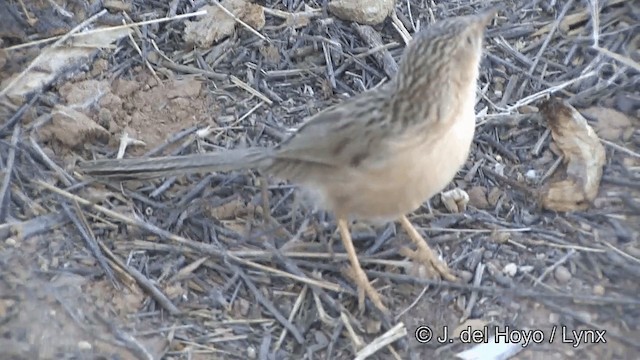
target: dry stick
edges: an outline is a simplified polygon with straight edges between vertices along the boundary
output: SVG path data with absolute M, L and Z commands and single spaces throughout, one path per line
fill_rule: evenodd
M 294 22 L 298 18 L 304 18 L 308 19 L 321 16 L 322 10 L 320 9 L 315 9 L 307 7 L 309 10 L 298 12 L 291 13 L 275 9 L 272 9 L 262 6 L 264 13 L 283 19 Z
M 602 324 L 598 324 L 591 321 L 582 314 L 572 310 L 565 307 L 562 307 L 544 299 L 542 299 L 541 302 L 545 306 L 558 313 L 569 316 L 573 318 L 579 322 L 587 326 L 591 329 L 600 329 L 605 330 L 605 328 Z M 640 348 L 638 343 L 628 338 L 628 334 L 625 334 L 625 336 L 619 334 L 615 332 L 610 329 L 606 329 L 606 336 L 615 339 L 620 342 L 626 345 L 637 349 Z
M 636 71 L 640 72 L 640 63 L 635 62 L 631 58 L 625 57 L 616 53 L 612 52 L 609 50 L 598 46 L 594 46 L 593 48 L 598 51 L 607 56 L 614 59 L 631 68 L 636 70 Z
M 267 103 L 268 105 L 272 105 L 273 103 L 274 102 L 265 95 L 260 92 L 233 75 L 231 75 L 230 78 L 231 82 L 242 89 L 259 98 L 263 101 Z
M 239 263 L 244 264 L 257 269 L 265 271 L 284 277 L 296 280 L 311 286 L 315 286 L 329 290 L 337 292 L 345 292 L 352 293 L 351 291 L 342 288 L 338 285 L 325 281 L 320 281 L 308 278 L 303 276 L 299 276 L 292 274 L 260 264 L 235 256 L 232 252 L 227 252 L 227 257 Z
M 609 241 L 603 241 L 603 244 L 606 246 L 610 248 L 622 256 L 639 264 L 640 264 L 640 259 L 621 250 L 616 247 L 608 242 Z
M 102 28 L 86 31 L 77 35 L 72 34 L 77 27 L 67 34 L 39 40 L 27 43 L 4 48 L 3 50 L 14 50 L 26 47 L 34 46 L 40 44 L 50 42 L 59 39 L 56 43 L 60 43 L 70 37 L 83 36 L 108 31 L 116 31 L 122 29 L 136 27 L 144 25 L 159 23 L 190 17 L 198 16 L 207 14 L 206 9 L 192 13 L 178 15 L 174 17 L 149 20 L 144 21 L 127 25 L 123 25 L 106 28 Z M 89 19 L 77 26 L 81 27 L 89 21 L 94 21 L 93 17 L 100 16 L 108 10 L 103 10 Z
M 266 242 L 265 244 L 269 249 L 284 266 L 290 273 L 302 277 L 306 277 L 304 273 L 296 264 L 289 260 L 277 249 L 270 243 Z M 319 295 L 326 303 L 328 303 L 332 310 L 338 313 L 344 310 L 341 305 L 328 295 L 327 293 L 317 286 L 313 285 L 309 285 L 313 291 Z
M 171 233 L 156 226 L 134 218 L 128 217 L 99 205 L 94 204 L 87 200 L 39 180 L 33 182 L 51 191 L 78 202 L 83 205 L 91 207 L 97 211 L 130 225 L 139 227 L 156 235 L 162 238 L 168 239 L 198 252 L 213 256 L 223 257 L 223 251 L 215 246 L 194 241 Z M 226 252 L 226 257 L 235 261 L 252 267 L 261 270 L 270 272 L 274 274 L 299 281 L 306 284 L 313 285 L 333 291 L 339 292 L 348 290 L 342 288 L 338 285 L 324 281 L 319 281 L 290 274 L 280 270 L 275 269 L 241 258 L 246 252 L 242 251 Z M 259 253 L 265 253 L 264 251 Z
M 126 130 L 124 129 L 119 141 L 120 143 L 117 152 L 116 159 L 122 159 L 129 145 L 147 146 L 144 141 L 136 139 L 130 136 Z M 155 78 L 161 85 L 161 87 L 165 87 L 164 86 L 161 81 L 153 71 Z M 145 59 L 145 63 L 149 64 L 148 63 Z
M 198 130 L 197 125 L 192 127 L 188 128 L 178 132 L 166 139 L 163 143 L 156 147 L 150 150 L 140 157 L 144 158 L 151 157 L 160 153 L 168 147 L 172 145 L 176 142 L 180 140 L 194 132 Z
M 517 101 L 516 104 L 512 105 L 505 109 L 499 109 L 505 111 L 510 112 L 518 108 L 532 103 L 542 98 L 552 94 L 565 88 L 579 81 L 586 79 L 595 75 L 597 75 L 597 71 L 591 71 L 581 75 L 578 78 L 572 79 L 557 85 L 540 91 Z
M 622 56 L 607 49 L 599 46 L 599 11 L 598 0 L 590 0 L 591 7 L 592 25 L 592 31 L 593 43 L 592 47 L 596 50 L 609 57 L 620 62 L 625 65 L 640 72 L 640 64 L 636 62 L 632 59 L 624 56 Z
M 483 172 L 484 172 L 491 177 L 496 181 L 502 182 L 507 184 L 533 198 L 535 198 L 539 195 L 534 190 L 520 183 L 505 176 L 499 174 L 491 169 L 487 166 L 483 166 Z
M 533 285 L 540 285 L 542 281 L 548 274 L 568 260 L 571 256 L 572 256 L 577 252 L 573 249 L 571 249 L 571 250 L 551 266 L 546 269 L 535 281 Z
M 593 47 L 598 49 L 599 45 L 599 11 L 598 0 L 590 0 L 588 1 L 591 6 L 590 10 L 592 18 L 592 29 Z
M 35 180 L 34 183 L 43 187 L 46 189 L 70 199 L 74 200 L 83 205 L 89 206 L 98 211 L 132 226 L 136 226 L 153 233 L 161 237 L 166 238 L 175 242 L 189 247 L 195 250 L 209 255 L 222 256 L 222 252 L 214 246 L 193 241 L 180 236 L 176 235 L 140 220 L 128 217 L 99 205 L 91 203 L 91 202 L 85 199 L 49 184 L 39 180 Z
M 615 143 L 601 138 L 600 141 L 606 145 L 607 145 L 617 150 L 625 153 L 628 155 L 638 158 L 640 158 L 640 154 Z
M 541 296 L 540 291 L 531 291 L 515 288 L 511 289 L 497 288 L 485 286 L 476 286 L 443 281 L 439 281 L 419 278 L 406 275 L 394 274 L 370 270 L 366 272 L 372 275 L 408 283 L 424 285 L 435 285 L 448 288 L 470 291 L 478 291 L 491 294 L 503 294 L 508 293 L 523 297 L 535 298 Z M 268 259 L 274 255 L 270 252 L 259 250 L 239 250 L 227 252 L 229 257 L 260 270 L 270 271 L 280 276 L 284 276 L 301 282 L 314 284 L 329 290 L 344 291 L 337 285 L 300 278 L 241 258 L 247 257 Z M 608 297 L 562 294 L 541 294 L 548 297 L 567 299 L 577 301 L 599 303 L 624 304 L 640 305 L 640 300 L 630 299 L 619 299 Z M 188 251 L 193 251 L 215 255 L 219 253 L 217 249 L 205 246 L 200 243 L 194 243 L 198 246 L 189 245 L 190 240 L 168 233 L 170 237 L 178 237 L 175 241 L 189 247 Z M 170 244 L 161 244 L 135 240 L 136 246 L 158 251 L 180 251 Z M 330 254 L 322 254 L 306 252 L 285 252 L 284 255 L 288 257 L 311 258 L 330 258 Z M 131 219 L 115 213 L 114 217 L 134 226 L 138 224 Z M 361 263 L 382 263 L 382 261 L 373 259 L 361 259 Z M 346 254 L 334 254 L 335 258 L 343 259 L 347 258 Z M 99 211 L 114 212 L 95 205 Z M 385 264 L 395 264 L 400 262 L 385 261 Z M 52 191 L 67 193 L 62 190 L 54 188 Z M 52 187 L 46 183 L 42 185 L 48 188 Z M 93 206 L 80 197 L 80 201 L 84 201 L 89 205 Z M 76 196 L 66 193 L 70 196 Z
M 69 222 L 69 219 L 65 216 L 58 213 L 53 213 L 32 218 L 21 222 L 5 223 L 0 224 L 0 239 L 5 239 L 11 236 L 16 236 L 22 239 L 27 239 L 32 236 L 44 233 L 60 227 Z
M 406 45 L 407 44 L 411 41 L 412 37 L 408 31 L 405 27 L 403 23 L 398 17 L 396 11 L 394 10 L 391 14 L 390 16 L 392 21 L 393 26 L 403 39 Z
M 508 158 L 510 160 L 515 163 L 521 162 L 516 153 L 510 150 L 505 146 L 503 145 L 491 135 L 480 135 L 478 138 L 487 142 L 497 150 L 497 152 Z
M 159 303 L 161 307 L 168 311 L 172 315 L 179 315 L 181 312 L 151 281 L 136 269 L 123 263 L 118 264 L 123 268 L 127 270 L 131 276 L 135 279 L 142 288 L 148 291 L 153 298 Z
M 27 110 L 38 100 L 39 100 L 40 94 L 36 93 L 38 94 L 34 94 L 28 102 L 22 104 L 19 109 L 15 112 L 13 116 L 4 122 L 0 127 L 0 135 L 2 135 L 5 130 L 13 127 L 22 117 Z M 26 129 L 29 130 L 29 125 Z
M 406 0 L 407 10 L 408 17 L 414 32 L 417 31 L 417 26 L 412 15 L 411 6 L 411 0 Z
M 539 156 L 542 150 L 544 143 L 551 133 L 551 130 L 547 127 L 536 143 L 531 151 L 531 154 L 535 156 Z
M 537 53 L 531 66 L 530 67 L 528 74 L 532 75 L 541 57 L 541 56 L 548 46 L 560 23 L 565 16 L 570 7 L 573 5 L 574 0 L 569 0 L 564 6 L 561 11 L 544 41 L 541 47 Z M 542 73 L 541 76 L 542 79 Z
M 265 36 L 237 17 L 231 12 L 222 5 L 216 0 L 214 0 L 214 4 L 229 16 L 231 17 L 237 22 L 261 39 L 270 43 L 272 42 L 270 39 Z
M 640 299 L 626 298 L 617 298 L 600 296 L 557 293 L 542 293 L 539 291 L 533 291 L 515 287 L 507 288 L 500 288 L 489 286 L 479 286 L 450 282 L 442 280 L 436 280 L 421 278 L 413 276 L 372 270 L 366 270 L 365 273 L 370 276 L 384 278 L 399 282 L 426 285 L 433 285 L 455 289 L 470 291 L 476 291 L 488 294 L 509 294 L 516 297 L 535 298 L 553 298 L 571 300 L 575 302 L 601 304 L 631 305 L 640 306 Z
M 205 261 L 209 259 L 209 257 L 201 257 L 182 268 L 174 275 L 169 279 L 167 280 L 167 284 L 186 279 L 187 276 L 191 274 L 201 266 Z
M 288 319 L 292 323 L 297 313 L 301 307 L 308 290 L 308 286 L 305 285 L 299 295 L 295 302 Z M 286 337 L 288 329 L 284 328 L 279 338 L 274 347 L 272 352 L 275 354 L 280 348 Z
M 383 334 L 378 337 L 372 342 L 360 350 L 356 355 L 355 360 L 363 360 L 374 354 L 381 349 L 386 346 L 403 337 L 407 335 L 407 329 L 403 323 L 399 323 Z
M 469 318 L 477 300 L 478 296 L 478 292 L 473 290 L 470 296 L 467 307 L 466 307 L 462 316 L 459 323 L 462 323 Z M 478 287 L 481 283 L 483 274 L 484 273 L 485 265 L 480 262 L 476 268 L 473 285 Z
M 77 229 L 85 242 L 88 249 L 93 255 L 109 280 L 116 289 L 121 289 L 111 267 L 108 264 L 98 245 L 94 236 L 87 224 L 86 218 L 83 217 L 80 209 L 76 201 L 75 206 L 78 216 L 72 211 L 66 203 L 62 203 L 63 210 Z M 82 217 L 82 222 L 78 217 Z
M 139 54 L 145 65 L 149 70 L 157 82 L 161 87 L 164 87 L 164 83 L 162 81 L 158 76 L 154 69 L 149 62 L 145 57 L 142 51 L 136 42 L 130 31 L 128 35 L 132 45 L 137 52 Z M 126 21 L 129 21 L 133 23 L 133 21 L 127 13 L 128 12 L 123 12 L 123 14 L 126 19 L 122 19 L 123 25 L 127 25 Z M 143 36 L 138 27 L 133 27 L 134 31 L 141 41 L 144 41 Z
M 397 321 L 406 313 L 416 306 L 417 304 L 424 295 L 429 288 L 429 286 L 425 286 L 422 290 L 421 292 L 415 299 L 412 303 L 394 317 L 394 320 Z
M 381 49 L 381 51 L 373 53 L 373 57 L 380 63 L 388 77 L 392 78 L 398 72 L 398 65 L 390 53 L 384 46 L 380 34 L 371 27 L 367 25 L 359 25 L 353 22 L 352 26 L 358 33 L 363 40 L 372 48 Z
M 139 341 L 135 337 L 128 333 L 120 329 L 111 322 L 104 318 L 100 313 L 96 312 L 97 319 L 110 329 L 115 335 L 117 339 L 124 343 L 126 348 L 127 348 L 136 354 L 139 359 L 144 359 L 153 360 L 155 359 L 152 353 Z
M 262 174 L 260 177 L 261 199 L 263 211 L 263 215 L 266 223 L 270 224 L 275 221 L 272 217 L 269 199 L 268 182 L 268 176 Z
M 29 23 L 35 22 L 33 18 L 30 15 L 28 10 L 25 5 L 23 0 L 19 0 L 19 2 L 22 8 L 24 14 L 26 18 Z
M 329 359 L 334 358 L 333 354 L 334 348 L 335 347 L 339 337 L 343 333 L 344 325 L 342 322 L 337 322 L 333 327 L 334 330 L 331 336 L 329 343 L 327 347 L 326 352 L 327 359 Z
M 549 168 L 540 178 L 538 181 L 538 184 L 544 184 L 548 178 L 550 178 L 560 166 L 562 162 L 565 158 L 564 155 L 560 155 Z
M 265 298 L 248 276 L 240 267 L 228 261 L 226 256 L 225 258 L 225 264 L 235 273 L 241 277 L 258 302 L 262 304 L 266 309 L 270 311 L 273 315 L 294 337 L 299 344 L 304 344 L 304 338 L 299 331 L 288 319 L 284 317 L 271 301 Z
M 51 49 L 52 48 L 59 46 L 74 34 L 86 26 L 92 23 L 96 20 L 103 15 L 107 13 L 107 9 L 103 9 L 103 10 L 87 19 L 75 27 L 51 45 Z M 5 96 L 10 89 L 17 83 L 22 80 L 25 75 L 39 62 L 40 58 L 46 54 L 46 52 L 40 52 L 40 54 L 17 76 L 3 89 L 0 92 L 0 97 Z
M 162 58 L 159 54 L 155 53 L 150 53 L 147 58 L 150 62 L 157 66 L 161 66 L 173 70 L 189 74 L 194 74 L 201 75 L 212 80 L 218 80 L 220 81 L 228 79 L 230 76 L 226 74 L 219 73 L 198 68 L 192 66 L 186 65 L 177 64 Z
M 5 223 L 8 212 L 10 199 L 9 194 L 9 189 L 11 182 L 12 175 L 15 162 L 16 149 L 21 133 L 21 127 L 19 123 L 14 127 L 11 140 L 7 163 L 4 173 L 4 177 L 2 185 L 0 189 L 0 223 Z
M 33 135 L 30 135 L 29 138 L 30 144 L 40 158 L 50 169 L 54 171 L 58 178 L 65 186 L 69 187 L 73 185 L 75 179 L 70 175 L 63 169 L 52 160 L 49 157 L 39 144 L 37 142 Z
M 127 272 L 128 268 L 104 243 L 96 239 L 97 242 L 103 252 L 107 258 L 112 268 L 116 271 L 119 276 L 121 282 L 131 291 L 135 293 L 139 293 L 140 289 L 136 285 L 136 280 L 132 275 Z
M 331 317 L 330 315 L 325 312 L 324 306 L 320 298 L 316 293 L 312 293 L 313 301 L 314 302 L 316 306 L 316 310 L 318 314 L 318 318 L 321 322 L 330 327 L 334 327 L 336 323 L 336 318 Z
M 331 55 L 329 45 L 328 47 L 327 42 L 324 41 L 320 44 L 322 44 L 323 53 L 325 60 L 327 73 L 329 82 L 331 85 L 332 89 L 336 89 L 337 86 L 336 81 L 333 61 Z
M 354 349 L 356 351 L 364 347 L 361 339 L 356 333 L 351 324 L 350 318 L 349 317 L 346 312 L 341 312 L 340 317 L 341 321 L 344 325 L 347 331 L 347 334 L 351 341 Z

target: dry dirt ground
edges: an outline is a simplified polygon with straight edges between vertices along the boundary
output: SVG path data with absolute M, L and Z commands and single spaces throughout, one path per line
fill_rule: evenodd
M 587 1 L 509 1 L 489 29 L 480 82 L 479 128 L 469 161 L 451 185 L 465 190 L 471 199 L 465 211 L 451 213 L 438 196 L 410 217 L 462 279 L 461 283 L 420 282 L 397 248 L 410 243 L 403 231 L 392 224 L 378 228 L 358 226 L 354 236 L 364 264 L 396 317 L 382 320 L 369 303 L 365 314 L 358 312 L 353 287 L 341 271 L 348 265 L 331 217 L 298 205 L 287 183 L 269 181 L 269 205 L 280 232 L 264 222 L 259 177 L 253 172 L 190 175 L 158 180 L 102 183 L 81 177 L 74 164 L 84 159 L 115 157 L 123 133 L 144 143 L 129 145 L 125 157 L 195 153 L 276 143 L 307 116 L 375 85 L 387 77 L 384 61 L 348 22 L 321 11 L 311 17 L 309 8 L 322 9 L 322 1 L 263 1 L 267 14 L 257 5 L 234 11 L 272 42 L 266 42 L 234 21 L 230 35 L 215 35 L 210 45 L 188 31 L 190 18 L 146 25 L 100 50 L 93 50 L 84 62 L 54 67 L 59 74 L 42 86 L 29 75 L 51 71 L 34 65 L 17 84 L 31 90 L 3 101 L 0 123 L 0 165 L 3 173 L 0 200 L 0 359 L 248 359 L 353 358 L 358 350 L 400 322 L 408 334 L 371 358 L 453 359 L 456 353 L 474 347 L 457 339 L 450 344 L 418 343 L 413 334 L 421 326 L 452 333 L 467 326 L 541 330 L 547 340 L 554 329 L 605 331 L 604 342 L 572 346 L 557 339 L 527 346 L 512 359 L 640 359 L 640 132 L 639 13 L 637 1 L 600 1 L 599 11 L 600 46 L 624 58 L 621 62 L 592 49 L 594 22 Z M 17 45 L 66 33 L 105 7 L 108 11 L 95 23 L 107 27 L 198 11 L 202 2 L 103 1 L 22 1 L 0 4 L 0 37 L 0 81 L 4 90 L 50 43 L 10 49 Z M 563 173 L 558 152 L 538 105 L 545 97 L 529 101 L 531 95 L 552 93 L 579 109 L 603 141 L 607 159 L 597 197 L 585 210 L 558 213 L 541 207 L 534 193 Z M 461 1 L 401 1 L 396 6 L 400 21 L 413 34 L 413 24 L 476 11 L 477 3 Z M 383 53 L 398 61 L 404 44 L 391 19 L 372 28 L 386 46 Z M 294 237 L 300 239 L 286 252 L 275 251 Z

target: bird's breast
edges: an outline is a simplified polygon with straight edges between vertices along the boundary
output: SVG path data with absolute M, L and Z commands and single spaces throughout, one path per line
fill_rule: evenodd
M 475 117 L 472 111 L 461 112 L 452 125 L 437 136 L 429 136 L 420 145 L 389 150 L 384 160 L 372 167 L 364 166 L 342 170 L 334 175 L 337 181 L 325 181 L 308 184 L 316 201 L 321 207 L 339 214 L 365 220 L 392 221 L 403 215 L 414 211 L 423 203 L 446 187 L 466 161 L 475 128 Z

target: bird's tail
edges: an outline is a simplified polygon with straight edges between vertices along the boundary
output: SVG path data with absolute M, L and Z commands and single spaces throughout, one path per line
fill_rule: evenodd
M 131 179 L 147 179 L 168 176 L 180 175 L 188 173 L 211 172 L 230 171 L 262 167 L 269 163 L 269 150 L 257 148 L 237 149 L 211 153 L 164 157 L 148 158 L 113 159 L 103 159 L 84 162 L 78 165 L 80 171 L 87 175 L 98 178 L 108 178 L 124 180 Z

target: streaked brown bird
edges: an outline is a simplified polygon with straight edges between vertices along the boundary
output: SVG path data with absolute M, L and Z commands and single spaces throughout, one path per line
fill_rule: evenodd
M 495 8 L 478 14 L 451 18 L 434 23 L 415 35 L 404 51 L 396 76 L 384 85 L 365 92 L 312 116 L 289 138 L 273 148 L 256 148 L 229 150 L 224 152 L 144 159 L 98 160 L 81 163 L 79 168 L 86 174 L 97 177 L 127 179 L 139 179 L 196 172 L 230 171 L 251 168 L 293 182 L 312 194 L 318 206 L 333 213 L 352 268 L 352 273 L 359 290 L 359 299 L 362 306 L 365 292 L 379 310 L 388 311 L 360 265 L 348 228 L 348 220 L 399 221 L 417 247 L 412 257 L 447 280 L 456 279 L 445 263 L 441 262 L 406 216 L 430 198 L 444 189 L 467 160 L 475 130 L 476 85 L 478 78 L 485 28 L 497 12 Z

